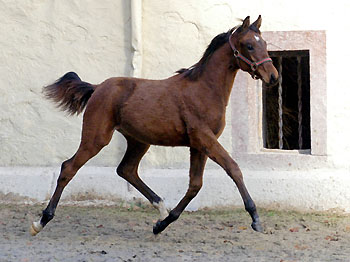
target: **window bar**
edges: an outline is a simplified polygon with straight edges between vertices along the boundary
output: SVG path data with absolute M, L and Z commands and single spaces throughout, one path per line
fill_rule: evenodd
M 302 77 L 301 60 L 301 56 L 297 56 L 297 61 L 298 63 L 297 68 L 297 72 L 298 78 L 297 76 L 298 88 L 298 126 L 299 140 L 298 138 L 299 145 L 299 149 L 302 149 L 303 147 L 302 128 L 302 87 Z
M 279 72 L 279 77 L 278 82 L 279 80 L 278 93 L 278 105 L 279 121 L 278 126 L 279 124 L 279 149 L 283 149 L 283 119 L 282 98 L 282 56 L 278 57 L 279 65 L 278 74 Z

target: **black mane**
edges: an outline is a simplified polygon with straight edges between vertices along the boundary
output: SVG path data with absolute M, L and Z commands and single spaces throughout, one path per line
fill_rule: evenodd
M 177 71 L 176 72 L 176 73 L 183 74 L 183 76 L 190 79 L 191 80 L 196 80 L 202 73 L 208 61 L 214 52 L 218 49 L 223 45 L 228 42 L 230 36 L 235 28 L 232 29 L 227 32 L 223 33 L 222 33 L 213 38 L 211 42 L 208 46 L 199 62 L 188 68 L 183 68 Z
M 222 46 L 229 41 L 230 36 L 235 30 L 239 33 L 243 31 L 243 30 L 242 26 L 237 26 L 224 33 L 222 33 L 213 38 L 211 42 L 208 46 L 199 62 L 188 68 L 183 68 L 177 71 L 175 72 L 181 75 L 182 73 L 184 77 L 188 78 L 193 81 L 198 79 L 201 75 L 213 53 Z M 254 26 L 252 25 L 248 28 L 258 33 L 260 33 L 260 31 Z

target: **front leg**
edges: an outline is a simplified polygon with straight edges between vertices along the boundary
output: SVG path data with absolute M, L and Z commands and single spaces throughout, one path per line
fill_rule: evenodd
M 212 132 L 212 131 L 205 128 L 195 129 L 191 134 L 191 146 L 192 146 L 206 153 L 208 157 L 221 166 L 235 183 L 238 189 L 243 200 L 246 211 L 251 215 L 252 221 L 251 227 L 256 231 L 263 232 L 256 206 L 249 193 L 245 185 L 243 180 L 243 176 L 240 169 L 238 165 L 230 156 L 217 140 L 216 136 Z
M 161 232 L 171 223 L 178 219 L 178 218 L 186 207 L 190 202 L 197 194 L 202 187 L 202 183 L 203 173 L 207 158 L 205 154 L 193 148 L 190 149 L 191 154 L 190 173 L 190 178 L 189 187 L 185 195 L 179 203 L 169 214 L 165 219 L 159 221 L 154 225 L 153 230 L 153 234 L 157 234 Z

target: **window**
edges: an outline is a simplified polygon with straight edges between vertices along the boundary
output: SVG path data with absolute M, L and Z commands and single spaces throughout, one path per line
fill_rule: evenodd
M 271 31 L 262 33 L 263 37 L 267 42 L 268 50 L 277 69 L 282 71 L 281 107 L 280 112 L 278 102 L 279 94 L 278 87 L 268 89 L 262 88 L 262 82 L 254 80 L 246 72 L 239 72 L 236 77 L 231 97 L 231 112 L 228 123 L 231 127 L 231 136 L 233 154 L 250 167 L 256 163 L 256 168 L 260 168 L 261 163 L 288 168 L 291 163 L 302 163 L 298 160 L 303 159 L 305 166 L 317 166 L 318 161 L 327 157 L 327 84 L 326 31 Z M 267 130 L 271 115 L 271 110 L 278 115 L 272 123 L 275 129 L 271 131 Z M 282 136 L 283 144 L 280 150 L 279 117 L 281 111 L 282 115 Z M 301 75 L 301 96 L 300 96 L 298 84 L 298 75 Z M 269 109 L 266 105 L 274 105 L 275 109 Z M 301 107 L 299 107 L 299 97 L 301 97 Z M 297 74 L 300 69 L 302 74 Z
M 279 73 L 279 84 L 273 87 L 267 87 L 263 85 L 263 91 L 262 95 L 263 103 L 263 138 L 264 148 L 273 149 L 296 150 L 311 149 L 310 128 L 310 81 L 309 50 L 295 50 L 291 51 L 274 51 L 268 52 L 275 66 Z

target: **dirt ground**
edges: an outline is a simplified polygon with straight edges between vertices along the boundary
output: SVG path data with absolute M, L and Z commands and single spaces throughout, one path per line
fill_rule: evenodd
M 219 261 L 270 261 L 286 262 L 299 261 L 350 261 L 350 216 L 341 215 L 332 213 L 302 213 L 260 209 L 259 213 L 265 229 L 265 234 L 254 232 L 250 227 L 250 219 L 244 210 L 235 208 L 215 209 L 208 209 L 195 212 L 185 212 L 181 217 L 158 236 L 152 235 L 152 227 L 159 215 L 152 207 L 142 204 L 107 206 L 59 206 L 54 219 L 35 237 L 30 236 L 29 229 L 31 222 L 39 218 L 44 205 L 8 205 L 0 204 L 0 262 L 22 262 L 63 261 L 87 262 L 112 261 Z

